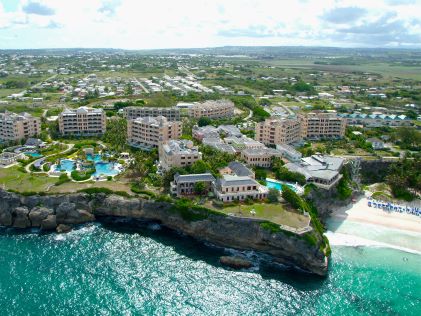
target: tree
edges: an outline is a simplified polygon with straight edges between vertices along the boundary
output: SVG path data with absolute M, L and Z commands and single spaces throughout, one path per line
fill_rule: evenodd
M 258 180 L 265 180 L 267 177 L 267 171 L 265 169 L 261 168 L 256 168 L 255 171 L 255 178 Z
M 282 191 L 282 198 L 290 204 L 294 209 L 299 210 L 303 210 L 303 204 L 301 198 L 291 189 L 286 186 L 283 186 Z
M 132 95 L 134 92 L 133 88 L 131 84 L 127 84 L 126 88 L 125 89 L 125 95 Z
M 280 194 L 279 190 L 278 190 L 274 188 L 270 188 L 268 194 L 268 198 L 269 202 L 273 203 L 278 202 L 279 196 L 280 198 Z
M 206 191 L 206 186 L 204 182 L 200 181 L 201 182 L 196 182 L 194 186 L 194 192 L 199 195 L 201 195 L 205 193 Z
M 207 117 L 200 117 L 200 119 L 198 121 L 198 126 L 201 127 L 209 125 L 212 123 L 212 119 L 211 119 Z
M 211 166 L 209 164 L 202 160 L 198 160 L 192 164 L 191 168 L 191 172 L 195 174 L 205 173 L 210 171 L 211 170 Z
M 127 136 L 127 121 L 122 118 L 115 118 L 109 120 L 107 126 L 106 132 L 103 137 L 104 142 L 108 143 L 112 149 L 118 151 L 122 151 L 126 148 Z
M 281 180 L 291 182 L 297 182 L 301 185 L 303 185 L 306 183 L 306 179 L 304 175 L 300 173 L 291 171 L 284 167 L 282 167 L 275 171 L 276 178 L 279 180 Z
M 419 147 L 421 144 L 421 133 L 414 128 L 406 127 L 401 127 L 397 129 L 396 135 L 398 139 L 399 139 L 401 143 L 401 147 L 406 148 L 412 148 Z

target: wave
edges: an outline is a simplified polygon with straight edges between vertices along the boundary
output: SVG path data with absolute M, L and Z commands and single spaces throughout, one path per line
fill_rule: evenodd
M 53 234 L 53 239 L 56 241 L 63 241 L 71 239 L 79 239 L 84 235 L 90 234 L 94 232 L 97 227 L 97 224 L 88 224 L 88 225 L 77 228 L 72 229 L 70 232 L 62 234 Z
M 416 250 L 391 244 L 372 240 L 356 236 L 342 233 L 336 233 L 328 230 L 325 234 L 328 238 L 331 245 L 334 246 L 362 247 L 390 248 L 393 249 L 398 250 L 409 253 L 421 255 L 421 252 Z

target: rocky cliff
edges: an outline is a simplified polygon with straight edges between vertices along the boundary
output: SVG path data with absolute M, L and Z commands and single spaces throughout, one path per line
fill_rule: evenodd
M 252 250 L 270 255 L 275 262 L 304 270 L 322 276 L 327 275 L 328 261 L 322 249 L 323 242 L 321 236 L 314 234 L 310 236 L 300 236 L 290 232 L 280 230 L 278 226 L 264 225 L 261 220 L 237 218 L 216 213 L 190 209 L 181 211 L 170 203 L 145 200 L 137 198 L 129 198 L 116 195 L 107 195 L 100 193 L 91 195 L 83 193 L 60 195 L 36 196 L 24 196 L 0 190 L 0 226 L 6 226 L 20 228 L 39 227 L 44 230 L 55 230 L 59 224 L 79 224 L 92 221 L 104 217 L 121 217 L 155 221 L 169 228 L 183 233 L 199 240 L 209 242 L 218 246 L 234 248 L 242 250 Z

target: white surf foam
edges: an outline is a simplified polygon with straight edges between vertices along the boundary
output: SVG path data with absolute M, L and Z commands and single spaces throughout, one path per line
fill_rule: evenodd
M 331 231 L 327 231 L 325 234 L 328 238 L 331 245 L 336 246 L 362 247 L 362 246 L 366 247 L 389 248 L 406 252 L 421 255 L 421 252 L 416 250 L 387 243 L 380 242 L 360 237 L 352 235 L 340 233 L 335 233 Z

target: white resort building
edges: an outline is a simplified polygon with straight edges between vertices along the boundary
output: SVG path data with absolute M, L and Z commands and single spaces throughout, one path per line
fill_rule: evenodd
M 267 198 L 269 190 L 264 186 L 260 185 L 257 181 L 247 176 L 242 176 L 224 175 L 223 177 L 215 181 L 214 192 L 217 199 L 223 202 L 239 201 L 243 201 L 247 199 L 259 199 L 259 200 Z
M 312 155 L 314 156 L 302 158 L 300 162 L 290 163 L 285 164 L 285 166 L 288 170 L 293 172 L 297 172 L 305 176 L 307 183 L 313 183 L 318 187 L 324 189 L 330 189 L 337 184 L 342 177 L 343 176 L 339 173 L 342 168 L 344 161 L 344 159 L 338 157 L 317 155 Z

